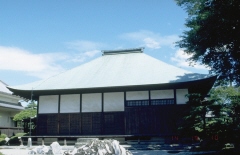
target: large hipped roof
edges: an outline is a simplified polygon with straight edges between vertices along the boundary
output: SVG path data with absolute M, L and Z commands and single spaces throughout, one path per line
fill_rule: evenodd
M 108 51 L 104 51 L 102 56 L 96 59 L 72 69 L 47 79 L 24 85 L 16 86 L 12 86 L 8 88 L 11 90 L 48 90 L 79 89 L 94 88 L 117 87 L 126 86 L 145 85 L 160 84 L 169 83 L 186 82 L 206 78 L 209 76 L 205 75 L 195 74 L 177 67 L 167 64 L 159 60 L 147 55 L 143 53 L 142 49 L 130 49 L 132 50 Z

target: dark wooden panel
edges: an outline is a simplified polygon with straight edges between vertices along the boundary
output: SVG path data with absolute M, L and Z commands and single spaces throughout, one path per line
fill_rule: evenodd
M 47 132 L 47 114 L 39 114 L 37 120 L 38 118 L 37 123 L 37 134 L 40 135 L 45 135 Z
M 114 124 L 115 126 L 114 121 L 114 115 L 111 113 L 105 113 L 104 116 L 104 133 L 107 134 L 112 134 L 112 130 L 114 129 Z
M 58 130 L 58 114 L 48 114 L 47 121 L 47 135 L 57 135 L 59 133 Z
M 115 130 L 114 134 L 125 134 L 124 119 L 124 112 L 118 112 L 114 113 L 114 121 L 115 127 L 114 132 Z
M 70 114 L 70 135 L 76 135 L 81 134 L 81 115 L 79 114 Z
M 38 135 L 93 135 L 108 134 L 117 135 L 121 134 L 152 135 L 152 134 L 159 135 L 172 135 L 177 133 L 177 124 L 182 115 L 181 115 L 186 108 L 186 106 L 182 105 L 160 105 L 162 106 L 136 107 L 126 107 L 124 112 L 116 112 L 94 113 L 89 113 L 61 114 L 38 114 L 37 131 Z
M 59 114 L 59 135 L 69 135 L 69 124 L 70 126 L 69 122 L 70 124 L 69 120 L 70 122 L 69 115 L 70 114 Z
M 92 134 L 95 135 L 103 133 L 101 132 L 102 128 L 101 130 L 102 120 L 102 114 L 100 113 L 92 113 Z
M 152 108 L 140 108 L 139 110 L 138 108 L 139 125 L 140 129 L 139 127 L 139 133 L 142 134 L 152 134 L 151 128 L 152 114 L 151 116 L 152 112 Z
M 124 112 L 110 112 L 108 113 L 104 113 L 104 134 L 122 134 L 126 133 L 124 131 Z
M 92 134 L 92 113 L 82 113 L 82 133 L 83 135 L 87 135 Z
M 126 125 L 126 134 L 140 134 L 139 129 L 140 129 L 139 122 L 139 118 L 138 114 L 139 116 L 138 109 L 140 108 L 127 108 L 125 109 Z
M 176 134 L 177 132 L 177 121 L 181 118 L 178 114 L 179 112 L 180 114 L 182 109 L 178 106 L 174 105 L 170 105 L 164 106 L 160 105 L 162 106 L 140 107 L 131 107 L 125 108 L 126 126 L 126 134 L 131 134 L 152 135 L 167 135 Z

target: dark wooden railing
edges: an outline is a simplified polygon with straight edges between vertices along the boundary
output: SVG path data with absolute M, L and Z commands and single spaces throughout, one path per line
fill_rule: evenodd
M 19 133 L 23 133 L 24 132 L 22 127 L 1 127 L 0 125 L 0 128 L 1 134 L 5 134 L 9 137 L 13 136 L 15 134 Z

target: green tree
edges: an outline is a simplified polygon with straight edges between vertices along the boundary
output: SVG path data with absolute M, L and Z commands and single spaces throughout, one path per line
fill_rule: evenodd
M 217 128 L 221 129 L 218 133 L 226 142 L 233 141 L 235 141 L 240 138 L 239 132 L 240 130 L 240 125 L 239 127 L 240 119 L 240 110 L 239 95 L 240 97 L 239 87 L 225 86 L 220 86 L 213 88 L 210 93 L 212 98 L 218 99 L 216 105 L 217 103 L 220 107 L 221 105 L 221 110 L 220 115 L 214 115 L 217 117 L 214 119 L 219 121 L 211 126 L 213 128 Z M 213 111 L 218 111 L 215 109 L 213 109 Z
M 214 100 L 209 100 L 205 99 L 199 94 L 187 94 L 189 95 L 186 95 L 189 99 L 190 100 L 186 103 L 189 105 L 189 109 L 186 109 L 187 112 L 183 118 L 182 124 L 180 125 L 179 129 L 180 133 L 184 136 L 192 136 L 197 135 L 201 137 L 203 139 L 207 137 L 209 133 L 207 130 L 208 130 L 209 123 L 207 119 L 207 116 L 211 111 L 214 106 L 215 102 Z
M 204 98 L 199 94 L 188 94 L 189 101 L 186 103 L 189 105 L 189 109 L 186 109 L 187 112 L 183 118 L 184 121 L 180 125 L 179 129 L 180 133 L 184 136 L 190 136 L 197 135 L 201 137 L 202 139 L 209 138 L 214 135 L 218 135 L 220 142 L 226 143 L 227 142 L 238 142 L 240 135 L 240 105 L 239 101 L 240 89 L 236 87 L 229 87 L 224 86 L 224 87 L 219 86 L 213 88 L 210 92 L 210 97 Z
M 232 104 L 234 101 L 235 100 L 231 97 L 238 96 L 240 95 L 240 87 L 224 86 L 219 86 L 212 88 L 212 90 L 210 91 L 211 97 L 210 95 L 211 99 L 218 99 L 218 104 Z
M 15 121 L 22 121 L 24 119 L 36 116 L 37 112 L 37 104 L 35 102 L 31 102 L 27 105 L 28 106 L 24 108 L 26 109 L 16 114 L 13 119 Z
M 176 0 L 177 4 L 185 9 L 188 14 L 188 17 L 185 24 L 188 29 L 184 32 L 179 42 L 177 42 L 177 46 L 184 49 L 185 52 L 191 55 L 191 57 L 189 60 L 191 64 L 198 61 L 205 65 L 210 67 L 210 73 L 221 75 L 225 75 L 220 77 L 234 83 L 240 84 L 240 0 Z
M 37 109 L 37 105 L 36 102 L 32 101 L 34 102 L 30 102 L 25 108 L 26 109 Z

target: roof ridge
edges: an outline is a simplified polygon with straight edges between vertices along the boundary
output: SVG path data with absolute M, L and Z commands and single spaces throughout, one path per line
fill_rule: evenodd
M 7 84 L 1 80 L 0 81 L 0 82 L 6 86 L 8 86 L 8 84 Z
M 107 55 L 111 55 L 122 54 L 137 53 L 143 53 L 144 51 L 144 47 L 139 47 L 141 48 L 132 48 L 126 49 L 112 50 L 102 50 L 102 54 L 103 52 L 102 56 Z

